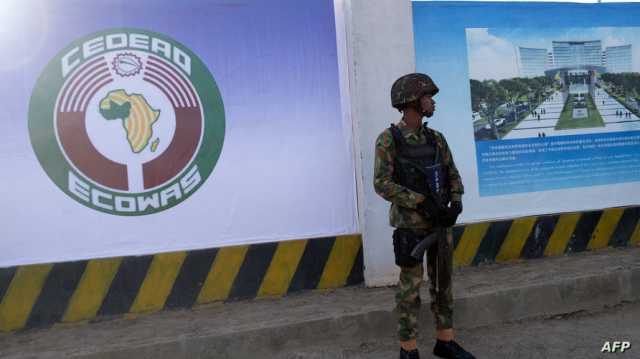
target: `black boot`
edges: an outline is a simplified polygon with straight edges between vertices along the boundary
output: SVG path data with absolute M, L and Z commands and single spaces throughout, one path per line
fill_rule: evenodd
M 434 355 L 442 358 L 451 359 L 475 359 L 475 357 L 470 353 L 466 351 L 459 345 L 454 341 L 445 341 L 437 340 L 435 347 L 434 345 L 433 353 Z
M 400 350 L 400 359 L 420 359 L 419 353 L 417 349 L 416 349 L 409 351 L 405 351 L 402 347 Z

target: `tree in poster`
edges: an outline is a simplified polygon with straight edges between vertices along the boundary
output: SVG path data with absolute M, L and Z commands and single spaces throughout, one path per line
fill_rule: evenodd
M 496 123 L 495 122 L 497 109 L 507 101 L 507 91 L 494 80 L 486 80 L 481 82 L 477 80 L 471 79 L 471 89 L 472 107 L 473 111 L 478 112 L 486 119 L 491 128 L 494 139 L 500 139 Z
M 518 78 L 511 79 L 506 79 L 500 80 L 498 84 L 504 89 L 507 100 L 510 108 L 513 114 L 513 120 L 517 119 L 517 113 L 516 104 L 518 100 L 521 96 L 529 93 L 529 88 L 525 82 Z

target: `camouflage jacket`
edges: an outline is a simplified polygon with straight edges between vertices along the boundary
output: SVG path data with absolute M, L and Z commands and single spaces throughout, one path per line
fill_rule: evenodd
M 390 213 L 390 226 L 398 228 L 421 228 L 428 229 L 432 227 L 431 222 L 427 216 L 421 212 L 416 210 L 417 205 L 424 200 L 424 196 L 395 182 L 393 177 L 394 169 L 395 145 L 391 131 L 387 128 L 376 139 L 375 150 L 374 189 L 382 197 L 391 202 Z M 447 170 L 452 201 L 460 201 L 464 190 L 460 176 L 453 159 L 451 152 L 443 135 L 437 131 L 427 128 L 431 136 L 435 136 L 436 142 L 439 147 L 443 163 Z M 427 141 L 423 130 L 415 131 L 409 128 L 404 121 L 400 121 L 397 126 L 409 144 L 423 144 Z

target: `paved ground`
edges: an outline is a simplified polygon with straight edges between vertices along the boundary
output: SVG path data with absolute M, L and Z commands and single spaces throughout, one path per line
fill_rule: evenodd
M 565 100 L 561 92 L 556 91 L 544 101 L 535 109 L 533 114 L 530 114 L 505 136 L 504 139 L 527 138 L 534 137 L 538 137 L 538 134 L 543 132 L 548 136 L 553 136 L 555 131 L 554 129 L 560 117 L 561 112 L 563 108 Z M 538 114 L 540 115 L 538 119 Z
M 596 89 L 595 98 L 594 100 L 597 108 L 601 115 L 605 123 L 608 130 L 626 131 L 631 130 L 636 130 L 640 129 L 640 119 L 634 114 L 629 112 L 625 107 L 612 97 L 605 91 L 601 89 Z M 616 111 L 621 112 L 621 115 L 616 115 Z M 629 113 L 629 116 L 624 116 L 625 113 Z
M 538 133 L 543 133 L 547 136 L 573 135 L 595 133 L 640 130 L 640 119 L 631 113 L 629 117 L 625 117 L 626 108 L 602 89 L 596 89 L 594 102 L 605 123 L 605 127 L 600 127 L 558 130 L 554 129 L 559 119 L 564 103 L 564 99 L 561 92 L 555 92 L 534 110 L 536 114 L 530 114 L 503 138 L 510 139 L 538 137 Z M 624 115 L 616 115 L 616 111 L 621 111 Z M 539 121 L 537 114 L 541 114 Z
M 310 291 L 287 297 L 209 305 L 191 310 L 178 310 L 138 316 L 132 319 L 106 318 L 97 323 L 59 326 L 0 335 L 0 359 L 63 358 L 90 359 L 299 358 L 392 358 L 397 356 L 393 307 L 394 289 L 390 287 L 374 288 L 349 287 L 333 291 Z M 584 310 L 594 312 L 626 302 L 640 301 L 640 248 L 608 249 L 573 255 L 457 269 L 454 275 L 454 321 L 463 343 L 484 358 L 597 358 L 604 338 L 609 336 L 612 340 L 630 338 L 640 350 L 639 324 L 640 312 L 639 304 L 631 304 L 598 314 L 566 316 L 551 320 L 541 319 Z M 427 304 L 421 310 L 420 323 L 424 349 L 428 347 L 434 334 L 434 323 Z M 428 294 L 424 285 L 421 295 L 427 303 Z M 532 318 L 539 319 L 507 324 L 502 324 Z
M 640 358 L 640 302 L 623 304 L 597 312 L 580 312 L 564 315 L 483 327 L 458 331 L 458 340 L 479 358 L 504 359 L 566 359 L 577 358 L 581 359 L 618 358 Z M 316 358 L 389 359 L 398 357 L 397 346 L 387 341 L 367 341 L 343 348 L 327 346 L 317 346 L 301 349 L 295 349 L 282 354 L 277 358 Z M 631 348 L 622 353 L 600 353 L 605 341 L 631 341 Z M 425 338 L 420 340 L 422 358 L 436 358 L 431 354 L 432 340 Z

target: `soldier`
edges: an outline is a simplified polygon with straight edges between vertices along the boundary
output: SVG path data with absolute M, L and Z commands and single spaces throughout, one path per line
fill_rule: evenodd
M 391 104 L 403 114 L 401 121 L 382 132 L 376 140 L 375 157 L 374 186 L 377 193 L 386 200 L 391 201 L 390 216 L 390 225 L 394 227 L 393 242 L 396 263 L 401 269 L 396 295 L 396 309 L 401 359 L 419 359 L 416 340 L 417 332 L 417 317 L 421 302 L 419 290 L 423 277 L 424 252 L 418 256 L 410 254 L 416 245 L 432 233 L 436 233 L 437 240 L 427 248 L 427 271 L 430 283 L 431 309 L 436 320 L 437 339 L 433 352 L 437 357 L 468 359 L 475 358 L 454 341 L 452 317 L 453 303 L 451 282 L 453 249 L 451 230 L 462 210 L 463 185 L 449 148 L 442 134 L 422 124 L 422 117 L 431 117 L 435 110 L 434 96 L 440 90 L 426 74 L 415 73 L 406 75 L 396 80 L 391 89 Z

